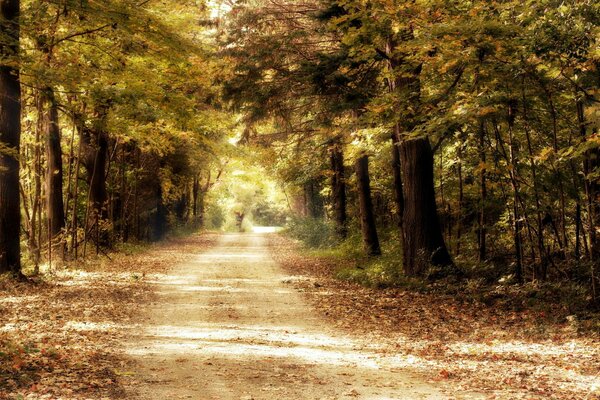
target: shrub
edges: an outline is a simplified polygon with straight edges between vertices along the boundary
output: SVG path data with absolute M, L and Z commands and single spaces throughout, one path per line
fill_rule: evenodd
M 335 231 L 331 223 L 319 218 L 296 218 L 291 219 L 287 225 L 287 231 L 290 236 L 301 241 L 306 246 L 312 248 L 330 248 L 340 243 L 336 236 Z

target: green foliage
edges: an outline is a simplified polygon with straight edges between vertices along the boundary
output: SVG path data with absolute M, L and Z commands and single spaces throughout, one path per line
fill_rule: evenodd
M 206 219 L 205 223 L 205 227 L 210 230 L 218 230 L 224 227 L 226 220 L 225 210 L 217 204 L 211 202 L 207 208 L 205 218 Z
M 289 235 L 294 238 L 301 241 L 307 247 L 315 249 L 325 249 L 334 247 L 339 243 L 336 237 L 334 228 L 331 223 L 319 218 L 313 218 L 293 217 L 288 222 L 286 227 Z

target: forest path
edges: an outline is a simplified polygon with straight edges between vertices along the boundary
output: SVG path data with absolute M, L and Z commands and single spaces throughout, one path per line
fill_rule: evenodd
M 383 354 L 376 344 L 349 338 L 329 327 L 306 302 L 301 295 L 286 282 L 290 279 L 270 256 L 265 234 L 224 234 L 219 236 L 217 245 L 186 263 L 176 266 L 169 276 L 154 282 L 157 287 L 158 301 L 146 311 L 147 315 L 137 334 L 130 338 L 127 348 L 136 365 L 135 382 L 129 389 L 131 397 L 146 399 L 356 399 L 438 399 L 454 398 L 445 395 L 419 377 L 394 363 L 394 357 Z

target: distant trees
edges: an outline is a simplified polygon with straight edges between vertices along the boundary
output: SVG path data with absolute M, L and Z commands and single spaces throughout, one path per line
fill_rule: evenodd
M 240 143 L 256 146 L 269 162 L 267 167 L 284 182 L 290 209 L 298 198 L 304 215 L 331 220 L 338 239 L 347 240 L 360 233 L 367 253 L 374 255 L 391 240 L 401 250 L 405 275 L 458 272 L 453 264 L 493 265 L 514 281 L 564 279 L 586 285 L 597 299 L 600 238 L 599 54 L 600 5 L 593 1 L 431 1 L 427 2 L 259 0 L 236 4 L 217 27 L 198 25 L 199 10 L 191 3 L 178 4 L 181 18 L 168 17 L 174 3 L 122 1 L 54 3 L 40 0 L 22 3 L 3 1 L 0 78 L 0 270 L 18 273 L 20 232 L 33 263 L 58 255 L 76 259 L 92 245 L 98 253 L 119 240 L 160 238 L 170 225 L 205 222 L 205 197 L 223 166 L 219 160 L 229 147 L 224 137 L 235 126 L 241 127 Z

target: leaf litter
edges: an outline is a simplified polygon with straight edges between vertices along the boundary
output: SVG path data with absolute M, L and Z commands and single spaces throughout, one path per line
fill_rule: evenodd
M 177 238 L 153 245 L 142 251 L 111 254 L 111 260 L 100 258 L 79 261 L 40 276 L 27 283 L 17 283 L 8 279 L 0 281 L 0 399 L 122 399 L 125 394 L 121 380 L 131 374 L 129 362 L 122 354 L 123 339 L 135 328 L 140 306 L 155 300 L 151 282 L 164 276 L 174 264 L 199 253 L 215 241 L 215 234 L 204 234 L 183 238 Z
M 381 355 L 395 355 L 414 368 L 426 374 L 431 382 L 442 381 L 457 391 L 472 390 L 483 393 L 490 399 L 600 399 L 600 338 L 589 332 L 581 335 L 569 320 L 562 323 L 552 322 L 532 310 L 515 311 L 467 300 L 454 296 L 431 292 L 424 293 L 402 288 L 373 289 L 335 278 L 337 260 L 303 254 L 299 243 L 279 235 L 270 237 L 271 254 L 291 276 L 284 281 L 302 291 L 315 308 L 332 323 L 353 336 L 361 338 L 367 342 L 383 344 Z
M 432 382 L 442 381 L 453 390 L 474 390 L 488 394 L 489 399 L 600 399 L 600 340 L 588 334 L 583 337 L 568 321 L 551 325 L 531 311 L 510 311 L 434 293 L 421 293 L 403 289 L 372 289 L 333 278 L 336 267 L 333 261 L 302 255 L 298 244 L 279 236 L 270 236 L 272 255 L 291 276 L 283 281 L 302 291 L 320 313 L 343 330 L 368 342 L 383 345 L 378 348 L 382 355 L 400 357 L 413 368 L 422 370 Z M 122 399 L 125 393 L 122 381 L 132 375 L 130 361 L 122 355 L 122 340 L 136 327 L 139 307 L 156 300 L 151 282 L 163 279 L 175 263 L 181 262 L 213 245 L 216 235 L 204 234 L 158 244 L 141 253 L 112 255 L 113 260 L 97 259 L 46 274 L 34 283 L 17 283 L 8 280 L 0 281 L 0 399 Z

